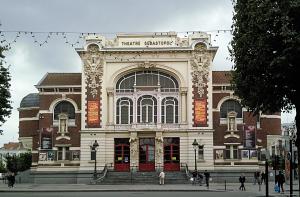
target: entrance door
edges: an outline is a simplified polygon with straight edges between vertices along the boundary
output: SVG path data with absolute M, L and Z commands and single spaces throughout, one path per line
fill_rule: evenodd
M 115 138 L 115 162 L 114 160 L 115 166 L 115 170 L 118 171 L 129 171 L 130 169 L 130 150 L 129 139 L 127 138 Z
M 155 169 L 155 142 L 154 138 L 141 138 L 139 141 L 139 170 L 142 171 L 154 171 Z
M 164 170 L 167 171 L 180 171 L 180 159 L 179 138 L 164 138 Z

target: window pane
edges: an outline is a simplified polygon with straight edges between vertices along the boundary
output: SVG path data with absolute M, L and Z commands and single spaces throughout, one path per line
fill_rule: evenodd
M 58 117 L 59 114 L 63 113 L 68 114 L 68 118 L 71 119 L 75 119 L 75 109 L 74 107 L 70 102 L 66 101 L 63 101 L 59 102 L 56 106 L 54 110 L 54 119 L 56 120 L 60 119 Z
M 220 114 L 221 118 L 226 118 L 228 113 L 232 111 L 236 112 L 237 114 L 237 118 L 242 118 L 242 108 L 239 102 L 234 100 L 228 100 L 226 101 L 221 105 L 220 110 Z

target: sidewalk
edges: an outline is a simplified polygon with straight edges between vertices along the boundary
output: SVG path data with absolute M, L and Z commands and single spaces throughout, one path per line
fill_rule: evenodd
M 225 191 L 225 183 L 211 183 L 209 189 L 206 188 L 206 186 L 202 186 L 189 184 L 176 184 L 154 185 L 97 185 L 75 184 L 16 184 L 14 188 L 8 188 L 6 184 L 0 183 L 0 193 L 3 192 L 72 192 L 76 191 L 89 192 L 101 191 L 105 192 L 124 191 L 182 191 L 201 191 L 228 192 L 239 191 L 239 183 L 227 183 Z M 265 185 L 263 184 L 260 192 L 258 185 L 254 185 L 251 183 L 246 183 L 245 185 L 247 193 L 248 192 L 256 193 L 259 196 L 265 196 Z M 269 183 L 269 194 L 273 196 L 281 196 L 289 194 L 289 185 L 285 185 L 285 194 L 274 193 L 274 183 Z M 294 185 L 294 194 L 298 194 L 298 185 Z

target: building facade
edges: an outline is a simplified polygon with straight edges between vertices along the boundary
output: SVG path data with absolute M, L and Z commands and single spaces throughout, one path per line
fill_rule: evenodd
M 230 87 L 230 71 L 213 71 L 213 60 L 218 48 L 211 46 L 210 35 L 200 32 L 181 38 L 174 31 L 166 33 L 140 34 L 123 34 L 111 39 L 95 35 L 86 37 L 86 45 L 82 48 L 76 50 L 82 61 L 82 73 L 47 73 L 36 86 L 38 94 L 30 94 L 23 98 L 19 108 L 20 120 L 19 125 L 21 142 L 32 149 L 33 161 L 33 168 L 38 171 L 56 170 L 61 171 L 88 171 L 94 168 L 96 153 L 97 167 L 101 169 L 106 165 L 111 165 L 115 171 L 154 171 L 162 168 L 167 171 L 179 171 L 184 166 L 194 169 L 197 165 L 198 170 L 230 170 L 259 169 L 261 150 L 266 149 L 268 141 L 281 135 L 280 114 L 267 115 L 263 114 L 253 116 L 242 106 Z M 197 146 L 193 146 L 193 142 L 197 142 Z

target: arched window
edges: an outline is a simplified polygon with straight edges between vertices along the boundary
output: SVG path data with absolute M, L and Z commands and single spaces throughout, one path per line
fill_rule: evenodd
M 242 108 L 239 102 L 235 100 L 228 100 L 223 103 L 222 104 L 220 108 L 220 117 L 223 118 L 227 118 L 228 113 L 233 111 L 237 113 L 236 118 L 242 118 Z
M 178 100 L 176 98 L 172 97 L 167 97 L 163 99 L 161 105 L 161 119 L 162 123 L 178 123 Z
M 133 121 L 133 101 L 129 98 L 124 97 L 117 100 L 117 108 L 116 113 L 117 115 L 116 120 L 117 124 L 131 124 Z
M 59 120 L 59 116 L 58 115 L 62 113 L 66 114 L 68 115 L 68 119 L 75 119 L 75 109 L 74 107 L 70 102 L 66 101 L 62 101 L 60 102 L 55 106 L 54 111 L 54 120 Z
M 145 96 L 141 96 L 138 100 L 137 117 L 137 122 L 142 123 L 156 123 L 157 121 L 157 102 L 156 98 L 150 95 L 143 95 Z
M 162 92 L 178 92 L 179 85 L 178 84 L 177 80 L 172 76 L 168 74 L 162 72 L 156 71 L 137 71 L 139 72 L 134 72 L 124 76 L 119 79 L 116 85 L 116 91 L 119 92 L 133 92 L 134 88 L 134 87 L 141 88 L 145 87 L 160 88 Z

